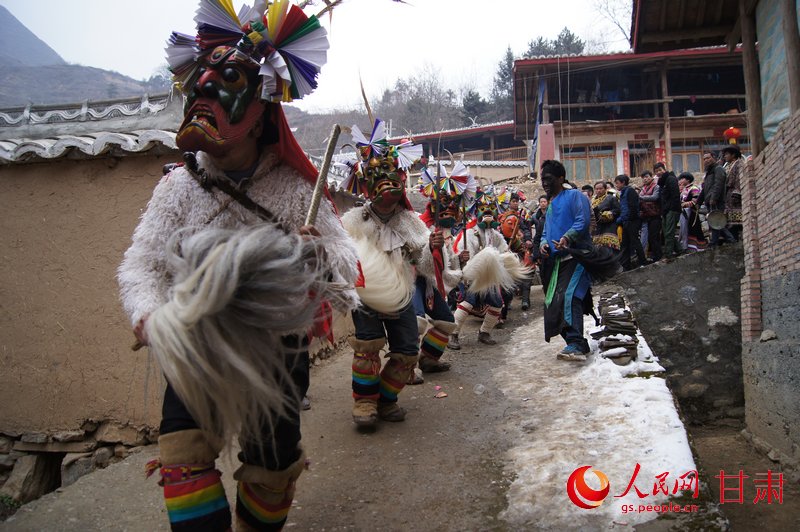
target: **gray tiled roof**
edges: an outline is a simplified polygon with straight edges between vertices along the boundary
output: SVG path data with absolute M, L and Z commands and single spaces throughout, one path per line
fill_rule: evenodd
M 30 106 L 23 108 L 0 109 L 0 165 L 16 164 L 61 158 L 88 158 L 106 155 L 120 155 L 141 153 L 153 149 L 176 150 L 175 137 L 181 118 L 181 100 L 168 94 L 150 97 L 146 95 L 136 99 L 85 102 L 55 106 Z
M 0 164 L 24 163 L 44 159 L 54 159 L 66 156 L 77 158 L 87 158 L 107 154 L 141 153 L 160 146 L 170 149 L 176 149 L 175 132 L 160 130 L 141 130 L 128 133 L 106 132 L 83 135 L 60 135 L 49 138 L 35 139 L 25 138 L 0 140 Z

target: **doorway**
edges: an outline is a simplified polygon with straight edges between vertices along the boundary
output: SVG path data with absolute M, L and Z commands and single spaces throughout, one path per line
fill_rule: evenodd
M 643 171 L 648 170 L 652 171 L 653 166 L 655 162 L 655 151 L 653 141 L 647 142 L 629 142 L 629 148 L 630 177 L 638 177 Z

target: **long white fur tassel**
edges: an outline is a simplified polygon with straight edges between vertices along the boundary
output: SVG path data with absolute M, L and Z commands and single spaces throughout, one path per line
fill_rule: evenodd
M 404 265 L 398 249 L 393 253 L 388 253 L 377 248 L 374 243 L 367 239 L 355 240 L 364 278 L 364 286 L 356 289 L 363 304 L 379 312 L 389 314 L 397 312 L 410 303 L 413 293 L 413 281 L 404 270 Z
M 272 225 L 261 225 L 237 231 L 210 229 L 200 231 L 188 229 L 178 231 L 170 240 L 168 255 L 174 282 L 169 301 L 150 315 L 145 325 L 150 348 L 168 380 L 201 428 L 228 441 L 240 434 L 249 440 L 259 441 L 265 424 L 272 426 L 278 417 L 296 409 L 300 399 L 289 374 L 298 351 L 283 345 L 281 337 L 294 332 L 302 336 L 313 323 L 321 298 L 335 297 L 328 292 L 327 274 L 317 259 L 318 244 L 297 235 L 289 235 Z
M 497 286 L 507 290 L 513 289 L 517 282 L 530 275 L 531 269 L 522 265 L 516 255 L 511 252 L 500 253 L 495 247 L 486 247 L 469 260 L 463 269 L 463 276 L 469 292 L 480 295 L 484 295 Z

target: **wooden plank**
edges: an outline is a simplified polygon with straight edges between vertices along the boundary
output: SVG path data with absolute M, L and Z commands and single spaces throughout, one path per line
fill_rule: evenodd
M 790 106 L 792 114 L 800 109 L 800 32 L 798 32 L 796 4 L 795 0 L 780 0 L 780 14 L 782 18 L 782 29 L 786 54 L 788 86 L 789 86 Z
M 754 157 L 762 151 L 765 145 L 765 140 L 763 130 L 763 113 L 761 105 L 761 96 L 759 68 L 755 45 L 756 39 L 755 16 L 747 13 L 746 0 L 739 0 L 739 13 L 742 29 L 742 46 L 744 74 L 747 97 L 748 134 L 750 138 L 751 152 Z
M 686 0 L 680 0 L 678 12 L 678 23 L 676 27 L 685 27 L 685 22 L 684 24 L 686 9 Z
M 556 104 L 545 105 L 543 109 L 564 109 L 587 108 L 609 107 L 620 106 L 640 105 L 666 103 L 672 102 L 671 98 L 659 98 L 655 99 L 628 101 L 603 102 L 593 103 L 580 103 Z
M 664 102 L 662 108 L 664 123 L 665 155 L 666 163 L 668 167 L 672 166 L 671 132 L 669 109 L 669 102 Z M 667 74 L 667 63 L 666 61 L 662 64 L 661 73 L 661 82 L 662 98 L 667 99 L 669 96 Z
M 697 28 L 701 28 L 705 21 L 706 4 L 706 0 L 700 0 L 698 8 L 696 12 L 696 18 L 695 25 Z
M 716 7 L 713 11 L 715 15 L 714 20 L 714 25 L 719 25 L 721 21 L 724 11 L 724 6 L 725 0 L 717 0 L 717 4 Z
M 692 99 L 701 100 L 726 99 L 744 99 L 748 96 L 745 94 L 722 94 L 720 95 L 670 95 L 669 97 L 674 100 L 688 100 Z
M 663 32 L 657 32 L 644 35 L 640 38 L 642 43 L 655 43 L 677 41 L 696 41 L 704 38 L 723 37 L 728 35 L 732 28 L 722 25 L 720 26 L 711 26 L 699 28 L 682 29 Z
M 736 47 L 741 40 L 741 18 L 737 18 L 736 22 L 732 30 L 726 37 L 726 42 L 728 49 L 728 51 L 732 53 L 736 48 Z

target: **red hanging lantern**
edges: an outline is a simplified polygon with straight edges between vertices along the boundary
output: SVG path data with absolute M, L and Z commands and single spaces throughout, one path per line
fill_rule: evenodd
M 733 145 L 737 144 L 737 140 L 741 135 L 741 131 L 737 128 L 732 126 L 724 131 L 723 136 L 728 140 L 729 144 L 733 144 Z

